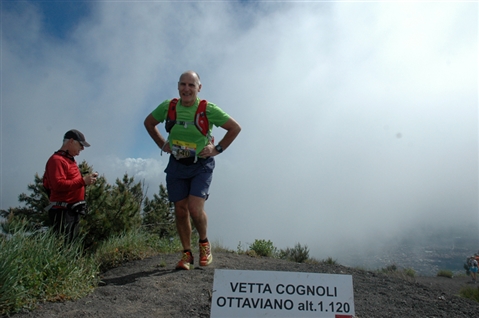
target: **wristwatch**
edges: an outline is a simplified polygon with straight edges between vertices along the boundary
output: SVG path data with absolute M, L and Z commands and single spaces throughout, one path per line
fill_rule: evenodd
M 224 152 L 223 151 L 223 147 L 219 144 L 218 143 L 215 147 L 216 151 L 218 151 L 220 153 Z

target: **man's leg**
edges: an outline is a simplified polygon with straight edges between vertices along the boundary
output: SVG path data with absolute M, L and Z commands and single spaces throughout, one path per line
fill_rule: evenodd
M 191 231 L 190 214 L 188 208 L 188 197 L 184 199 L 174 203 L 175 209 L 176 225 L 179 237 L 184 250 L 191 250 Z
M 196 167 L 195 175 L 188 179 L 176 178 L 167 173 L 167 186 L 170 201 L 175 202 L 175 211 L 177 230 L 184 250 L 182 260 L 177 264 L 177 269 L 190 269 L 193 263 L 193 257 L 191 253 L 191 225 L 190 216 L 193 221 L 193 223 L 198 232 L 200 239 L 199 245 L 200 251 L 200 265 L 205 266 L 212 262 L 212 258 L 210 250 L 210 246 L 207 240 L 207 218 L 204 209 L 204 203 L 208 195 L 208 191 L 212 178 L 212 171 L 214 167 L 214 160 L 212 166 L 206 169 L 202 162 L 200 167 Z
M 52 208 L 48 211 L 49 215 L 50 224 L 52 228 L 54 233 L 58 234 L 62 234 L 62 222 L 63 218 L 62 209 L 61 209 Z
M 213 260 L 210 243 L 208 242 L 207 235 L 207 215 L 204 208 L 205 199 L 200 197 L 189 195 L 189 205 L 190 214 L 193 220 L 194 225 L 198 232 L 199 236 L 199 247 L 200 255 L 199 266 L 206 266 L 210 264 Z
M 72 241 L 78 237 L 79 231 L 79 224 L 80 218 L 78 213 L 68 210 L 65 213 L 64 219 L 65 223 L 65 231 L 66 239 L 67 243 L 71 243 Z
M 212 262 L 213 258 L 211 251 L 211 247 L 207 237 L 207 215 L 204 209 L 205 202 L 209 195 L 209 189 L 212 179 L 212 168 L 211 171 L 204 171 L 198 174 L 192 179 L 191 183 L 188 207 L 193 223 L 199 234 L 199 247 L 200 255 L 199 266 L 207 266 Z
M 177 263 L 176 269 L 189 270 L 194 267 L 194 260 L 193 255 L 191 251 L 191 230 L 190 215 L 188 209 L 188 198 L 175 202 L 175 209 L 176 223 L 178 234 L 180 238 L 181 243 L 183 247 L 183 254 L 181 260 Z
M 188 198 L 188 210 L 190 211 L 190 215 L 193 221 L 195 227 L 198 232 L 200 241 L 207 239 L 207 217 L 206 213 L 204 209 L 205 199 L 197 196 L 190 195 Z
M 191 231 L 190 214 L 188 208 L 188 194 L 190 181 L 187 179 L 178 178 L 175 176 L 167 173 L 167 183 L 168 197 L 170 202 L 174 202 L 175 214 L 175 222 L 179 238 L 183 248 L 183 252 L 181 260 L 177 263 L 176 268 L 177 269 L 189 270 L 193 268 L 194 261 L 191 249 Z

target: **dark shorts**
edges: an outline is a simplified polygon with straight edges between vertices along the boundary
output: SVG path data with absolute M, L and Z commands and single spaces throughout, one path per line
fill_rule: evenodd
M 210 157 L 205 159 L 198 158 L 196 163 L 188 165 L 183 164 L 178 161 L 171 155 L 169 161 L 167 168 L 165 168 L 168 197 L 171 202 L 176 202 L 184 199 L 191 195 L 207 199 L 209 193 L 209 189 L 212 179 L 213 172 L 215 165 L 214 157 Z

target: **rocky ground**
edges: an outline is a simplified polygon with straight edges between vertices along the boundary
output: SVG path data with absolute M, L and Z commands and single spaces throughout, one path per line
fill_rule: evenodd
M 213 266 L 186 271 L 175 271 L 174 267 L 179 258 L 179 254 L 160 255 L 148 259 L 130 262 L 120 267 L 110 270 L 102 275 L 102 284 L 93 293 L 79 300 L 56 303 L 42 303 L 35 311 L 13 314 L 14 318 L 35 317 L 39 318 L 62 317 L 95 317 L 99 318 L 128 317 L 136 318 L 149 317 L 210 317 L 214 269 L 303 272 L 353 275 L 355 317 L 363 318 L 386 317 L 428 318 L 439 317 L 479 317 L 479 302 L 458 297 L 459 290 L 465 286 L 475 286 L 468 277 L 445 278 L 441 277 L 419 277 L 406 279 L 390 275 L 332 264 L 302 264 L 270 258 L 258 258 L 232 253 L 215 253 Z

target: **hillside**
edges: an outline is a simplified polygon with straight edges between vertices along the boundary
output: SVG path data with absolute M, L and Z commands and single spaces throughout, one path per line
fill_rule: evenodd
M 479 313 L 479 303 L 458 297 L 459 290 L 464 286 L 471 286 L 469 277 L 457 277 L 452 279 L 440 277 L 420 277 L 407 280 L 374 272 L 328 264 L 302 264 L 268 258 L 255 258 L 245 255 L 238 255 L 234 253 L 215 253 L 213 266 L 189 271 L 175 271 L 174 267 L 180 254 L 159 255 L 148 259 L 131 262 L 107 272 L 102 276 L 103 283 L 92 293 L 83 299 L 58 303 L 45 303 L 32 312 L 19 313 L 11 316 L 16 318 L 31 317 L 43 318 L 60 317 L 96 317 L 100 318 L 127 317 L 135 318 L 146 317 L 210 317 L 210 300 L 213 284 L 214 269 L 230 269 L 305 272 L 339 274 L 349 274 L 353 276 L 354 298 L 356 318 L 393 317 L 421 318 L 428 317 L 477 317 Z

